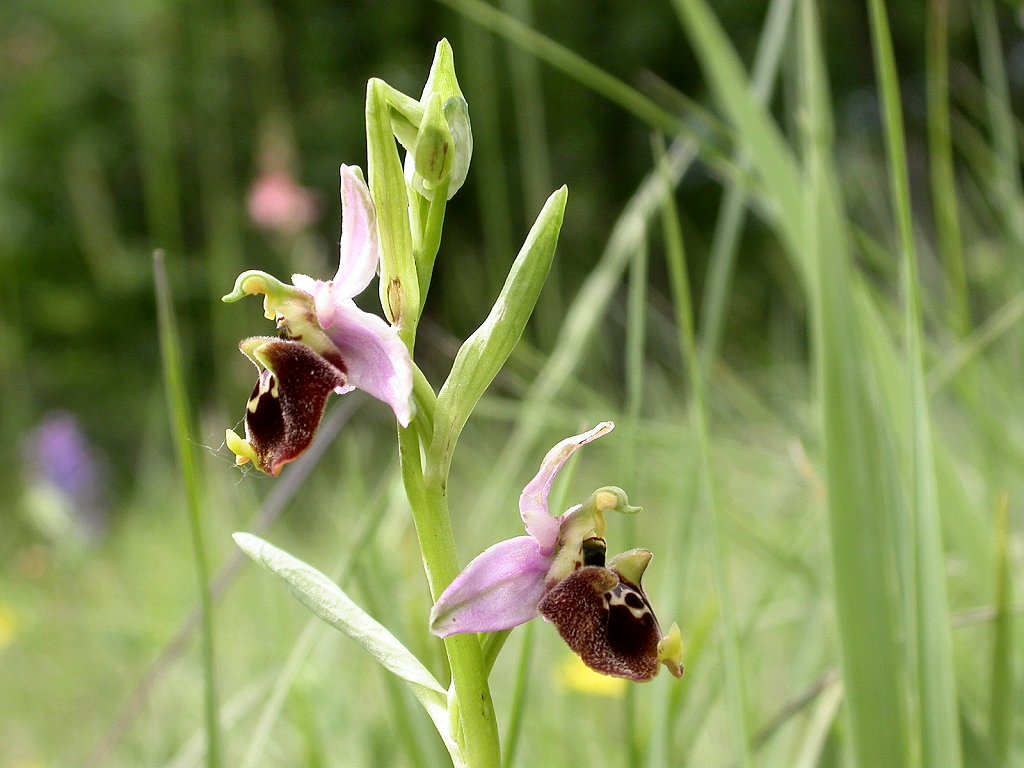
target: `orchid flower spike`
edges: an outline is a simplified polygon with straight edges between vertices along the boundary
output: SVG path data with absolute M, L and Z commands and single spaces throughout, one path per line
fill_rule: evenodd
M 520 515 L 528 533 L 493 545 L 474 559 L 437 600 L 431 613 L 431 632 L 442 637 L 464 633 L 508 630 L 540 615 L 554 624 L 571 649 L 591 668 L 605 674 L 641 681 L 654 679 L 663 662 L 675 676 L 682 676 L 682 646 L 677 625 L 664 636 L 639 580 L 652 555 L 645 550 L 634 550 L 605 562 L 606 511 L 630 514 L 641 508 L 630 506 L 624 490 L 609 486 L 597 490 L 584 502 L 554 518 L 549 512 L 548 497 L 556 476 L 576 450 L 613 430 L 613 422 L 603 422 L 586 432 L 563 440 L 547 453 L 538 472 L 520 496 Z
M 339 268 L 333 280 L 323 281 L 296 273 L 290 286 L 263 272 L 253 270 L 242 273 L 224 301 L 232 302 L 248 295 L 264 294 L 264 316 L 276 322 L 278 337 L 252 337 L 240 342 L 240 350 L 254 363 L 260 375 L 247 404 L 244 439 L 228 429 L 226 443 L 240 465 L 250 461 L 263 472 L 276 476 L 284 465 L 298 458 L 311 444 L 330 393 L 343 394 L 357 388 L 388 404 L 403 427 L 411 422 L 413 370 L 410 354 L 394 328 L 381 318 L 358 308 L 353 299 L 367 287 L 377 271 L 380 251 L 375 210 L 360 169 L 343 165 L 341 169 L 342 230 Z

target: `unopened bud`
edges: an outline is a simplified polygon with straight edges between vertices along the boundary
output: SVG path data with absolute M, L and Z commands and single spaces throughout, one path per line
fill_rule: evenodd
M 430 72 L 420 100 L 425 112 L 418 132 L 415 151 L 407 154 L 405 166 L 406 178 L 421 195 L 433 200 L 434 191 L 443 179 L 449 178 L 447 199 L 451 199 L 464 183 L 469 169 L 473 148 L 473 139 L 467 103 L 459 86 L 455 73 L 452 49 L 447 40 L 443 39 L 437 45 Z M 437 148 L 443 148 L 443 156 L 436 153 Z

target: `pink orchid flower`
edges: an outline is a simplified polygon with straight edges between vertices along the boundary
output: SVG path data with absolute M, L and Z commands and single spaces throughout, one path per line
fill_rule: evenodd
M 246 408 L 244 439 L 228 429 L 227 442 L 239 465 L 250 461 L 263 472 L 276 476 L 284 465 L 298 458 L 311 444 L 330 393 L 343 394 L 357 388 L 390 405 L 399 423 L 406 427 L 411 419 L 413 370 L 410 354 L 394 328 L 381 318 L 358 308 L 353 299 L 367 287 L 378 270 L 380 251 L 375 209 L 359 168 L 342 165 L 341 172 L 342 230 L 339 267 L 333 280 L 323 281 L 296 273 L 289 286 L 261 271 L 248 271 L 238 276 L 233 291 L 223 299 L 231 302 L 248 295 L 264 294 L 264 316 L 276 322 L 278 337 L 251 337 L 241 342 L 240 349 L 256 366 L 259 377 Z
M 497 543 L 472 560 L 437 600 L 430 617 L 432 633 L 442 637 L 464 633 L 508 630 L 540 615 L 555 624 L 561 636 L 589 667 L 605 674 L 641 681 L 653 679 L 664 663 L 675 676 L 682 676 L 680 631 L 675 624 L 664 636 L 639 581 L 652 555 L 647 550 L 631 550 L 605 563 L 605 512 L 612 510 L 624 513 L 636 512 L 621 489 L 608 486 L 595 491 L 585 503 L 574 506 L 556 518 L 549 513 L 548 496 L 557 474 L 576 450 L 613 430 L 613 422 L 603 422 L 589 431 L 563 440 L 546 454 L 539 471 L 520 496 L 520 514 L 528 534 Z

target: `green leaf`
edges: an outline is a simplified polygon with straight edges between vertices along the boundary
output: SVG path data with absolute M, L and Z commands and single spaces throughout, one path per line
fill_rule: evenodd
M 905 296 L 906 360 L 909 375 L 908 440 L 911 456 L 911 516 L 914 525 L 902 528 L 907 539 L 904 548 L 913 553 L 914 572 L 910 592 L 914 603 L 917 698 L 916 736 L 924 766 L 962 766 L 955 677 L 934 446 L 927 389 L 925 379 L 919 281 L 898 77 L 884 0 L 870 0 L 869 9 L 877 75 L 881 88 L 890 180 L 899 235 Z
M 447 703 L 447 692 L 419 660 L 390 632 L 357 605 L 326 575 L 282 550 L 249 533 L 235 533 L 234 538 L 239 547 L 251 558 L 265 567 L 285 582 L 297 599 L 322 620 L 346 634 L 365 650 L 380 664 L 407 684 L 414 695 L 424 707 L 453 756 L 458 755 L 458 747 L 452 742 Z
M 460 348 L 451 371 L 438 396 L 435 414 L 434 439 L 431 444 L 429 465 L 442 470 L 444 478 L 458 438 L 470 414 L 517 344 L 533 311 L 550 269 L 563 219 L 568 190 L 563 186 L 548 198 L 512 267 L 500 294 L 486 319 Z
M 905 489 L 901 484 L 896 423 L 900 403 L 886 386 L 888 373 L 881 360 L 892 351 L 885 335 L 872 333 L 875 316 L 856 278 L 837 176 L 832 163 L 832 124 L 816 11 L 811 1 L 801 3 L 801 45 L 806 133 L 807 178 L 803 191 L 807 213 L 804 249 L 811 279 L 809 283 L 817 387 L 820 394 L 826 482 L 842 674 L 855 765 L 911 765 L 911 729 L 906 706 L 910 696 L 906 639 L 908 617 L 905 596 L 910 572 Z

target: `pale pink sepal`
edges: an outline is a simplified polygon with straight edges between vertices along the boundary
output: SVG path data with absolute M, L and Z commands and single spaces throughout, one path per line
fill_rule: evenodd
M 441 637 L 472 632 L 489 632 L 510 629 L 537 617 L 539 603 L 545 592 L 545 577 L 551 560 L 541 554 L 535 540 L 528 536 L 521 536 L 495 544 L 476 557 L 456 578 L 441 596 L 431 612 L 430 627 L 433 633 Z

